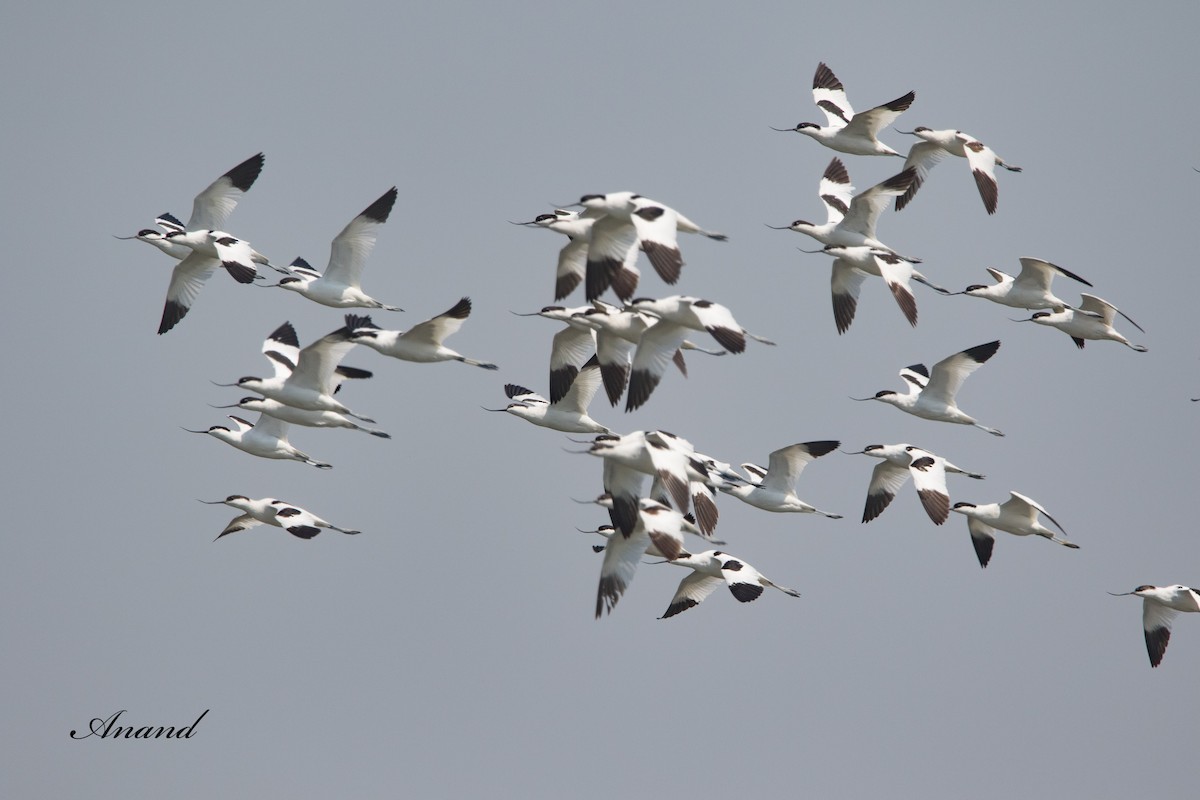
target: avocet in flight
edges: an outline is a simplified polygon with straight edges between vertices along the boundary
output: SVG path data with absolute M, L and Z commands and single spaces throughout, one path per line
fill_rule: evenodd
M 311 539 L 319 533 L 322 527 L 351 535 L 360 534 L 358 530 L 347 529 L 336 526 L 306 510 L 285 501 L 269 498 L 251 499 L 241 495 L 231 495 L 223 500 L 211 501 L 199 501 L 208 504 L 224 504 L 244 512 L 232 520 L 218 535 L 217 539 L 229 534 L 265 524 L 283 528 L 289 533 L 303 539 Z
M 866 246 L 851 247 L 828 245 L 821 251 L 834 257 L 831 275 L 831 293 L 835 324 L 840 335 L 849 329 L 855 315 L 861 286 L 868 276 L 875 275 L 885 282 L 909 324 L 915 327 L 919 318 L 910 280 L 922 283 L 942 294 L 951 294 L 948 290 L 933 283 L 913 267 L 911 262 L 890 251 Z
M 814 103 L 824 112 L 828 124 L 823 126 L 810 122 L 802 122 L 789 129 L 773 129 L 782 132 L 796 132 L 807 136 L 836 151 L 857 155 L 902 156 L 899 152 L 880 142 L 877 137 L 882 130 L 894 122 L 902 112 L 908 109 L 915 98 L 915 92 L 911 91 L 887 103 L 856 114 L 849 103 L 842 83 L 823 61 L 817 68 L 811 85 Z
M 882 390 L 868 398 L 851 398 L 860 401 L 875 400 L 889 404 L 907 413 L 930 420 L 971 425 L 996 436 L 1004 436 L 1001 431 L 983 425 L 957 407 L 956 396 L 966 378 L 994 355 L 1001 345 L 998 340 L 964 350 L 935 363 L 930 373 L 923 364 L 916 364 L 901 370 L 899 374 L 908 384 L 908 393 L 901 394 L 893 390 Z
M 1160 587 L 1149 585 L 1141 585 L 1131 592 L 1123 593 L 1108 593 L 1117 596 L 1131 595 L 1143 598 L 1143 620 L 1144 636 L 1151 665 L 1156 668 L 1160 665 L 1169 642 L 1173 620 L 1181 612 L 1200 612 L 1200 590 L 1180 585 Z
M 281 279 L 277 286 L 300 294 L 320 304 L 337 308 L 349 308 L 356 307 L 400 311 L 404 310 L 396 306 L 387 305 L 367 295 L 361 288 L 362 275 L 368 258 L 375 245 L 379 226 L 386 222 L 397 197 L 397 187 L 392 187 L 351 221 L 333 240 L 328 265 L 324 273 L 319 273 L 301 259 L 298 267 L 294 261 L 289 276 Z
M 1059 307 L 1051 311 L 1036 312 L 1028 321 L 1055 328 L 1069 335 L 1080 350 L 1085 347 L 1085 340 L 1110 340 L 1119 342 L 1138 352 L 1147 352 L 1148 348 L 1143 345 L 1133 343 L 1114 329 L 1112 323 L 1118 313 L 1143 333 L 1142 327 L 1109 302 L 1093 295 L 1083 293 L 1079 308 Z
M 887 445 L 873 444 L 856 453 L 883 459 L 873 470 L 861 522 L 867 523 L 879 516 L 889 505 L 911 474 L 921 503 L 931 520 L 939 526 L 948 518 L 950 500 L 946 484 L 946 472 L 962 474 L 975 479 L 984 479 L 984 475 L 964 470 L 932 452 L 904 443 Z
M 793 597 L 800 597 L 800 592 L 772 582 L 744 560 L 718 550 L 710 550 L 694 554 L 685 552 L 667 563 L 689 568 L 694 571 L 681 581 L 661 619 L 671 617 L 698 605 L 718 587 L 723 584 L 727 585 L 735 599 L 744 603 L 758 599 L 766 587 L 775 588 Z
M 330 469 L 333 465 L 317 461 L 293 446 L 288 440 L 288 423 L 262 413 L 254 424 L 232 415 L 228 417 L 234 424 L 236 430 L 223 426 L 212 426 L 205 430 L 183 429 L 189 432 L 207 434 L 251 455 L 269 459 L 294 460 L 322 469 Z
M 896 199 L 896 211 L 901 210 L 912 200 L 934 166 L 948 154 L 965 158 L 974 178 L 980 195 L 988 214 L 995 214 L 998 202 L 998 184 L 995 177 L 995 167 L 999 166 L 1011 172 L 1021 172 L 1022 168 L 1008 164 L 982 142 L 970 135 L 954 129 L 934 130 L 924 126 L 918 126 L 912 131 L 896 131 L 903 134 L 914 135 L 924 141 L 910 147 L 904 166 L 917 169 L 917 178 L 907 192 Z
M 505 393 L 512 401 L 504 409 L 484 409 L 490 411 L 505 411 L 539 426 L 570 433 L 612 433 L 610 429 L 588 416 L 587 409 L 601 384 L 600 367 L 597 359 L 594 355 L 577 374 L 569 390 L 559 401 L 552 403 L 530 389 L 514 384 L 505 384 Z
M 1005 306 L 1024 309 L 1067 308 L 1072 306 L 1054 295 L 1050 288 L 1055 275 L 1061 275 L 1091 287 L 1091 283 L 1076 274 L 1049 262 L 1036 258 L 1020 257 L 1021 272 L 1015 277 L 996 269 L 986 268 L 987 272 L 998 282 L 990 286 L 978 284 L 969 285 L 963 291 L 954 293 L 986 299 Z
M 220 386 L 237 386 L 294 407 L 315 411 L 330 410 L 367 422 L 374 420 L 353 412 L 332 396 L 341 381 L 337 369 L 343 356 L 356 345 L 349 338 L 350 331 L 343 326 L 300 350 L 293 364 L 282 363 L 278 354 L 272 354 L 264 343 L 264 352 L 275 367 L 275 375 L 270 378 L 247 376 L 232 384 L 216 384 Z M 277 332 L 286 329 L 283 325 Z
M 537 316 L 564 323 L 567 327 L 557 332 L 552 341 L 549 370 L 549 399 L 553 403 L 565 396 L 582 366 L 596 351 L 596 333 L 592 326 L 585 323 L 580 316 L 592 306 L 583 306 L 571 308 L 555 305 L 543 307 L 540 311 L 530 313 L 510 312 L 518 316 Z
M 723 234 L 703 229 L 674 209 L 633 192 L 624 191 L 605 194 L 584 195 L 579 202 L 584 208 L 583 216 L 596 218 L 590 230 L 586 259 L 585 292 L 589 301 L 597 298 L 611 286 L 620 299 L 626 300 L 633 296 L 640 276 L 636 266 L 637 250 L 645 252 L 655 270 L 665 282 L 672 285 L 678 281 L 683 263 L 677 240 L 678 231 L 696 233 L 718 241 L 724 241 L 728 238 Z
M 807 464 L 837 448 L 840 444 L 836 439 L 798 443 L 770 452 L 768 466 L 765 470 L 756 465 L 743 465 L 750 475 L 761 476 L 759 482 L 744 484 L 720 484 L 719 489 L 757 508 L 774 512 L 816 513 L 834 519 L 842 519 L 841 515 L 823 511 L 799 499 L 795 491 L 796 481 Z
M 347 335 L 352 343 L 364 345 L 384 355 L 411 362 L 428 363 L 455 361 L 489 370 L 498 370 L 497 365 L 468 358 L 444 345 L 445 339 L 459 330 L 471 313 L 472 305 L 470 298 L 464 297 L 448 310 L 405 331 L 381 329 L 374 325 L 370 317 L 348 314 L 345 318 Z
M 853 196 L 843 209 L 840 195 L 825 193 L 829 183 L 829 168 L 820 183 L 821 198 L 827 209 L 829 219 L 823 224 L 817 224 L 801 219 L 796 220 L 786 226 L 767 226 L 779 230 L 790 230 L 808 235 L 825 245 L 853 247 L 864 246 L 876 248 L 900 255 L 877 238 L 876 228 L 879 217 L 891 197 L 900 195 L 908 189 L 916 176 L 915 170 L 907 169 Z M 919 259 L 902 257 L 911 263 L 920 263 Z
M 261 172 L 265 158 L 260 152 L 226 172 L 194 197 L 191 217 L 186 226 L 170 213 L 161 214 L 156 221 L 167 233 L 161 233 L 152 229 L 142 229 L 133 237 L 154 246 L 178 261 L 173 270 L 158 331 L 160 335 L 174 327 L 187 313 L 196 300 L 203 285 L 219 267 L 224 266 L 235 280 L 242 283 L 251 283 L 257 274 L 253 261 L 254 250 L 246 251 L 247 245 L 224 249 L 224 258 L 216 253 L 198 252 L 178 237 L 188 231 L 208 232 L 222 227 L 243 195 L 253 184 Z
M 956 502 L 951 510 L 966 515 L 973 546 L 981 567 L 986 568 L 990 560 L 995 542 L 994 530 L 1000 530 L 1018 536 L 1037 535 L 1072 549 L 1079 549 L 1078 545 L 1057 536 L 1054 531 L 1042 525 L 1038 519 L 1039 514 L 1043 515 L 1065 535 L 1061 525 L 1037 502 L 1014 491 L 1010 491 L 1010 499 L 1004 502 L 979 505 L 967 502 Z
M 684 553 L 681 529 L 683 516 L 677 511 L 650 498 L 641 498 L 638 502 L 636 523 L 629 536 L 615 535 L 609 538 L 609 543 L 604 549 L 604 556 L 596 596 L 595 618 L 599 619 L 603 613 L 610 613 L 630 584 L 643 555 L 652 548 L 664 557 L 672 559 Z

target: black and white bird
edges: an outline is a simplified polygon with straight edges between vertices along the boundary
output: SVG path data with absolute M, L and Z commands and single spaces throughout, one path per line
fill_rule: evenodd
M 1021 272 L 1015 277 L 991 267 L 985 269 L 998 282 L 991 285 L 973 284 L 956 293 L 986 299 L 1005 306 L 1024 309 L 1067 308 L 1072 306 L 1051 293 L 1051 284 L 1056 275 L 1061 275 L 1091 287 L 1091 283 L 1072 272 L 1042 259 L 1021 256 Z
M 836 151 L 855 155 L 902 156 L 899 152 L 880 142 L 877 137 L 882 130 L 894 122 L 902 112 L 908 109 L 915 98 L 915 93 L 911 91 L 887 103 L 856 114 L 848 102 L 843 84 L 823 61 L 817 67 L 812 84 L 813 101 L 824 113 L 827 119 L 826 127 L 810 122 L 802 122 L 789 129 L 773 129 L 778 131 L 795 132 L 805 135 Z
M 532 221 L 514 223 L 522 226 L 543 228 L 564 235 L 568 238 L 568 243 L 560 249 L 556 265 L 554 298 L 556 302 L 566 298 L 583 280 L 586 273 L 587 255 L 591 229 L 597 217 L 584 217 L 582 213 L 563 209 L 555 209 L 553 213 L 540 214 Z
M 253 423 L 232 415 L 228 417 L 234 424 L 234 428 L 223 426 L 212 426 L 205 430 L 183 429 L 193 433 L 205 433 L 242 451 L 261 458 L 284 460 L 295 460 L 322 469 L 333 468 L 330 464 L 315 460 L 288 442 L 288 423 L 266 414 L 260 414 L 257 421 Z
M 831 172 L 828 168 L 820 183 L 821 198 L 827 209 L 828 220 L 821 225 L 801 219 L 796 220 L 786 226 L 767 226 L 779 230 L 789 230 L 807 235 L 826 245 L 853 247 L 864 246 L 876 248 L 900 255 L 877 238 L 877 222 L 890 197 L 898 196 L 908 189 L 916 176 L 915 170 L 907 169 L 853 196 L 843 210 L 841 196 L 834 194 L 826 194 L 826 189 L 831 185 L 828 177 Z M 903 257 L 907 262 L 920 263 L 919 259 Z
M 294 361 L 279 351 L 271 349 L 273 339 L 281 346 L 291 344 L 296 334 L 289 323 L 285 323 L 269 337 L 263 348 L 264 353 L 275 367 L 275 374 L 269 378 L 246 376 L 231 384 L 216 384 L 220 386 L 236 386 L 298 408 L 317 411 L 330 410 L 367 422 L 375 422 L 370 418 L 353 412 L 333 396 L 345 376 L 345 370 L 338 370 L 341 360 L 356 345 L 349 337 L 350 332 L 344 327 L 338 329 L 297 351 Z
M 1004 436 L 999 430 L 982 425 L 969 415 L 959 409 L 956 403 L 956 395 L 967 377 L 995 354 L 1001 345 L 998 340 L 964 350 L 935 363 L 931 372 L 922 364 L 915 364 L 901 370 L 899 374 L 908 383 L 908 393 L 901 394 L 893 390 L 882 390 L 868 398 L 851 398 L 860 401 L 875 400 L 889 404 L 907 413 L 930 420 L 971 425 L 996 436 Z
M 371 317 L 349 314 L 345 316 L 347 336 L 352 343 L 366 346 L 384 355 L 406 361 L 424 363 L 455 361 L 489 370 L 499 369 L 495 364 L 468 358 L 444 345 L 444 340 L 459 330 L 471 313 L 472 305 L 470 298 L 464 297 L 448 310 L 405 331 L 380 329 L 372 322 Z
M 749 505 L 771 512 L 815 513 L 834 519 L 841 519 L 841 515 L 823 511 L 801 500 L 795 492 L 796 481 L 806 466 L 814 460 L 836 449 L 840 443 L 835 440 L 823 440 L 795 444 L 770 452 L 768 466 L 765 470 L 757 465 L 742 465 L 745 470 L 760 480 L 746 484 L 735 484 L 723 483 L 718 486 L 721 491 L 736 497 Z
M 221 229 L 241 198 L 257 179 L 265 162 L 264 153 L 258 153 L 229 170 L 194 197 L 191 215 L 186 225 L 168 212 L 160 215 L 155 221 L 166 233 L 143 228 L 134 237 L 116 237 L 125 239 L 136 238 L 153 246 L 180 262 L 174 266 L 158 331 L 160 335 L 171 329 L 189 312 L 204 284 L 220 266 L 224 266 L 239 283 L 251 283 L 256 276 L 253 250 L 247 251 L 248 245 L 224 249 L 224 259 L 216 252 L 199 252 L 178 237 L 188 231 L 205 232 Z
M 330 258 L 324 273 L 316 271 L 302 259 L 296 259 L 290 268 L 290 275 L 281 279 L 277 286 L 302 295 L 320 304 L 337 308 L 350 308 L 354 307 L 400 311 L 404 309 L 382 303 L 366 294 L 361 287 L 362 277 L 367 260 L 375 245 L 379 227 L 386 222 L 397 198 L 397 187 L 392 187 L 352 220 L 332 241 Z
M 861 522 L 867 523 L 879 516 L 890 504 L 911 475 L 921 503 L 931 520 L 937 525 L 943 524 L 948 517 L 950 500 L 946 484 L 946 473 L 962 474 L 975 479 L 984 479 L 984 475 L 961 469 L 940 456 L 907 443 L 887 444 L 872 444 L 856 452 L 883 460 L 873 468 Z
M 998 184 L 995 177 L 995 167 L 999 166 L 1011 172 L 1021 172 L 1022 168 L 1008 164 L 982 142 L 970 135 L 954 129 L 935 130 L 920 125 L 912 131 L 896 131 L 900 133 L 914 135 L 923 140 L 911 147 L 905 161 L 905 168 L 913 167 L 917 172 L 917 178 L 908 190 L 896 200 L 895 210 L 900 211 L 912 200 L 934 166 L 947 155 L 964 157 L 967 161 L 988 214 L 995 214 L 998 202 Z
M 853 247 L 826 245 L 821 251 L 834 258 L 831 275 L 831 294 L 835 324 L 840 335 L 848 330 L 855 316 L 861 285 L 871 275 L 882 278 L 909 324 L 916 327 L 918 312 L 910 281 L 917 281 L 942 294 L 951 294 L 948 290 L 931 282 L 907 260 L 888 250 L 866 246 Z
M 589 301 L 597 298 L 610 287 L 620 299 L 626 300 L 633 296 L 640 274 L 636 266 L 637 252 L 644 251 L 658 275 L 668 284 L 677 283 L 684 262 L 677 243 L 677 232 L 696 233 L 718 241 L 724 241 L 728 238 L 723 234 L 703 229 L 671 207 L 628 191 L 584 195 L 579 202 L 584 208 L 582 216 L 595 218 L 595 223 L 591 226 L 586 258 L 585 293 Z
M 1028 321 L 1055 328 L 1070 336 L 1079 349 L 1083 349 L 1087 340 L 1110 340 L 1118 342 L 1138 352 L 1147 352 L 1148 348 L 1144 345 L 1132 343 L 1112 326 L 1118 313 L 1140 331 L 1145 332 L 1138 324 L 1112 304 L 1107 301 L 1093 295 L 1082 293 L 1079 308 L 1058 307 L 1051 311 L 1036 312 Z
M 567 393 L 554 403 L 529 389 L 515 384 L 505 384 L 505 391 L 511 402 L 503 409 L 484 409 L 490 411 L 504 411 L 538 426 L 569 433 L 612 433 L 609 428 L 597 422 L 588 415 L 587 410 L 601 383 L 600 366 L 594 354 L 578 373 Z
M 1123 593 L 1108 593 L 1117 596 L 1137 595 L 1143 598 L 1143 621 L 1144 637 L 1151 666 L 1156 668 L 1160 665 L 1170 639 L 1171 627 L 1175 617 L 1181 612 L 1200 612 L 1200 590 L 1180 585 L 1160 587 L 1149 585 L 1141 585 L 1131 592 Z
M 683 553 L 667 563 L 689 568 L 694 571 L 681 581 L 661 619 L 669 618 L 698 605 L 718 587 L 725 584 L 738 602 L 752 602 L 761 595 L 766 587 L 775 588 L 793 597 L 800 597 L 800 592 L 772 582 L 744 560 L 718 550 L 711 550 L 698 553 Z
M 593 327 L 582 320 L 582 314 L 593 306 L 567 307 L 559 305 L 549 305 L 536 312 L 529 313 L 511 312 L 518 316 L 538 316 L 563 323 L 567 326 L 555 334 L 552 340 L 549 370 L 549 398 L 551 402 L 556 402 L 564 397 L 582 367 L 596 351 L 596 334 Z
M 1004 502 L 979 505 L 967 502 L 956 502 L 951 510 L 968 516 L 968 527 L 973 545 L 981 567 L 985 569 L 991 558 L 995 541 L 994 530 L 999 530 L 1018 536 L 1037 535 L 1072 549 L 1080 549 L 1078 545 L 1059 537 L 1050 529 L 1040 523 L 1037 515 L 1042 514 L 1065 535 L 1065 530 L 1040 504 L 1028 497 L 1010 490 L 1010 499 Z
M 652 499 L 642 497 L 638 503 L 635 525 L 628 536 L 612 535 L 604 549 L 604 556 L 596 595 L 595 618 L 599 619 L 604 613 L 610 613 L 630 584 L 643 555 L 651 550 L 669 560 L 684 553 L 681 529 L 682 515 L 677 511 Z
M 232 520 L 218 535 L 217 539 L 232 533 L 252 528 L 264 524 L 281 527 L 294 536 L 303 539 L 310 539 L 316 536 L 323 527 L 351 535 L 360 534 L 358 530 L 341 528 L 293 504 L 281 500 L 270 498 L 251 499 L 242 495 L 231 495 L 223 500 L 199 502 L 210 504 L 224 504 L 244 512 Z

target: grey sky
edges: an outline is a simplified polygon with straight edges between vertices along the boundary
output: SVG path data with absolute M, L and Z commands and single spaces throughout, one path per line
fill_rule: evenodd
M 2 33 L 3 203 L 10 249 L 3 303 L 9 411 L 4 616 L 7 697 L 0 785 L 3 796 L 335 797 L 637 797 L 745 795 L 848 797 L 1124 797 L 1194 790 L 1200 614 L 1181 617 L 1160 670 L 1147 664 L 1137 600 L 1104 595 L 1143 584 L 1200 584 L 1193 496 L 1200 369 L 1194 328 L 1195 254 L 1185 239 L 1197 221 L 1196 7 L 1021 3 L 981 10 L 944 2 L 920 15 L 908 4 L 521 4 L 484 11 L 470 4 L 354 4 L 314 11 L 278 4 L 180 6 L 123 2 L 78 8 L 11 7 Z M 799 495 L 846 518 L 768 514 L 722 497 L 719 538 L 801 599 L 773 592 L 745 606 L 722 591 L 679 618 L 659 621 L 683 570 L 646 564 L 610 618 L 591 619 L 600 559 L 575 529 L 605 523 L 604 511 L 570 502 L 600 492 L 600 464 L 562 436 L 495 413 L 507 381 L 545 391 L 551 322 L 510 316 L 550 303 L 557 236 L 508 225 L 589 193 L 630 189 L 670 204 L 730 242 L 685 237 L 681 292 L 713 298 L 779 346 L 722 358 L 690 357 L 690 379 L 670 374 L 643 409 L 628 415 L 597 398 L 592 416 L 621 431 L 663 427 L 736 464 L 797 441 L 838 438 L 846 449 L 909 440 L 989 477 L 981 483 L 951 476 L 951 498 L 987 504 L 1018 490 L 1044 503 L 1081 550 L 999 534 L 991 566 L 980 571 L 960 516 L 934 528 L 908 487 L 876 522 L 858 523 L 873 460 L 832 453 L 805 470 Z M 267 165 L 226 226 L 281 264 L 300 254 L 322 269 L 332 236 L 392 184 L 401 194 L 366 270 L 365 290 L 408 311 L 372 315 L 381 326 L 404 329 L 471 295 L 475 311 L 450 346 L 502 369 L 398 363 L 359 347 L 344 361 L 376 373 L 343 393 L 395 439 L 295 428 L 291 440 L 334 470 L 255 459 L 179 428 L 215 425 L 240 393 L 209 384 L 263 371 L 262 337 L 289 319 L 305 344 L 341 325 L 338 311 L 214 275 L 186 320 L 156 337 L 171 262 L 142 243 L 120 241 L 168 210 L 186 218 L 193 195 L 227 168 L 261 150 Z M 1149 353 L 1097 341 L 1080 352 L 1059 332 L 1007 321 L 1029 313 L 916 288 L 921 324 L 910 330 L 882 285 L 867 283 L 850 332 L 836 335 L 829 303 L 829 261 L 808 238 L 763 227 L 823 216 L 815 185 L 833 152 L 778 128 L 821 119 L 808 88 L 820 60 L 833 67 L 858 110 L 917 91 L 896 127 L 962 128 L 1026 171 L 1000 174 L 1000 211 L 987 217 L 963 162 L 947 158 L 903 213 L 885 212 L 879 232 L 937 282 L 957 290 L 1035 255 L 1077 272 L 1147 329 L 1120 326 Z M 897 369 L 999 338 L 1001 351 L 963 387 L 961 405 L 1007 438 L 846 399 L 900 386 Z M 286 498 L 363 536 L 326 532 L 307 543 L 266 528 L 211 541 L 236 511 L 194 502 L 235 493 Z M 67 732 L 124 708 L 127 724 L 185 725 L 211 708 L 189 741 L 71 741 Z M 901 159 L 843 157 L 857 188 L 898 172 Z M 673 294 L 643 262 L 642 295 Z M 916 141 L 890 130 L 881 137 L 899 150 Z

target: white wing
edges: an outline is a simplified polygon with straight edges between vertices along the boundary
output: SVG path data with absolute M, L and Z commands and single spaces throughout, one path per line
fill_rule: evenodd
M 349 350 L 355 346 L 354 342 L 347 339 L 343 327 L 300 350 L 296 368 L 286 382 L 332 394 L 335 369 Z
M 915 170 L 915 177 L 909 188 L 897 198 L 895 207 L 897 211 L 901 210 L 912 200 L 932 169 L 947 155 L 947 151 L 939 145 L 929 141 L 921 141 L 911 147 L 904 163 L 904 170 L 911 168 Z
M 994 172 L 996 161 L 995 153 L 980 141 L 969 135 L 960 132 L 957 137 L 963 142 L 964 150 L 986 210 L 990 214 L 994 214 L 998 204 L 998 186 Z
M 361 288 L 361 280 L 366 261 L 375 245 L 379 227 L 387 220 L 397 197 L 397 187 L 393 187 L 351 221 L 333 240 L 329 263 L 324 275 L 325 280 L 356 288 Z
M 163 334 L 175 326 L 187 313 L 196 300 L 200 291 L 205 283 L 213 274 L 220 263 L 217 259 L 192 251 L 174 267 L 168 289 L 158 333 Z
M 949 497 L 946 484 L 944 459 L 932 453 L 914 447 L 908 450 L 912 458 L 909 468 L 920 500 L 930 519 L 937 525 L 943 524 L 949 516 Z
M 855 114 L 845 94 L 844 86 L 828 66 L 822 62 L 818 66 L 814 75 L 812 90 L 814 103 L 825 113 L 829 128 L 843 128 Z
M 922 394 L 938 400 L 948 405 L 953 405 L 956 394 L 967 377 L 985 363 L 998 350 L 1000 341 L 994 341 L 956 353 L 938 362 L 933 366 L 930 378 Z
M 906 169 L 858 194 L 851 201 L 846 217 L 838 225 L 844 230 L 859 233 L 871 238 L 875 238 L 876 226 L 879 215 L 886 206 L 890 197 L 904 194 L 911 186 L 916 177 L 916 170 Z
M 290 322 L 285 322 L 269 335 L 263 342 L 262 351 L 270 362 L 274 370 L 274 377 L 284 379 L 294 370 L 299 356 L 299 345 L 297 335 L 294 328 Z
M 463 297 L 452 307 L 445 312 L 418 324 L 401 334 L 400 338 L 433 346 L 441 346 L 445 339 L 459 330 L 471 313 L 472 305 L 470 297 Z
M 265 156 L 261 152 L 231 169 L 194 197 L 192 213 L 187 226 L 187 230 L 208 230 L 221 228 L 243 195 L 253 184 L 260 173 L 265 161 Z
M 827 167 L 819 184 L 819 195 L 828 212 L 827 224 L 835 224 L 841 221 L 848 211 L 850 202 L 852 201 L 854 188 L 851 184 L 849 176 L 843 163 L 839 158 L 834 157 Z
M 885 460 L 877 464 L 873 470 L 864 509 L 862 522 L 866 523 L 876 518 L 885 510 L 908 479 L 910 473 L 907 468 L 898 466 L 890 461 Z

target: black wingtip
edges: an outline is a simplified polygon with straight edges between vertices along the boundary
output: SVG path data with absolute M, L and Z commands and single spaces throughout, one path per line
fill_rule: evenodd
M 223 176 L 229 179 L 233 187 L 243 192 L 247 191 L 253 184 L 261 172 L 265 161 L 264 153 L 260 152 L 231 169 Z
M 364 210 L 359 216 L 367 218 L 375 222 L 381 223 L 386 222 L 394 205 L 398 195 L 398 189 L 394 186 Z

